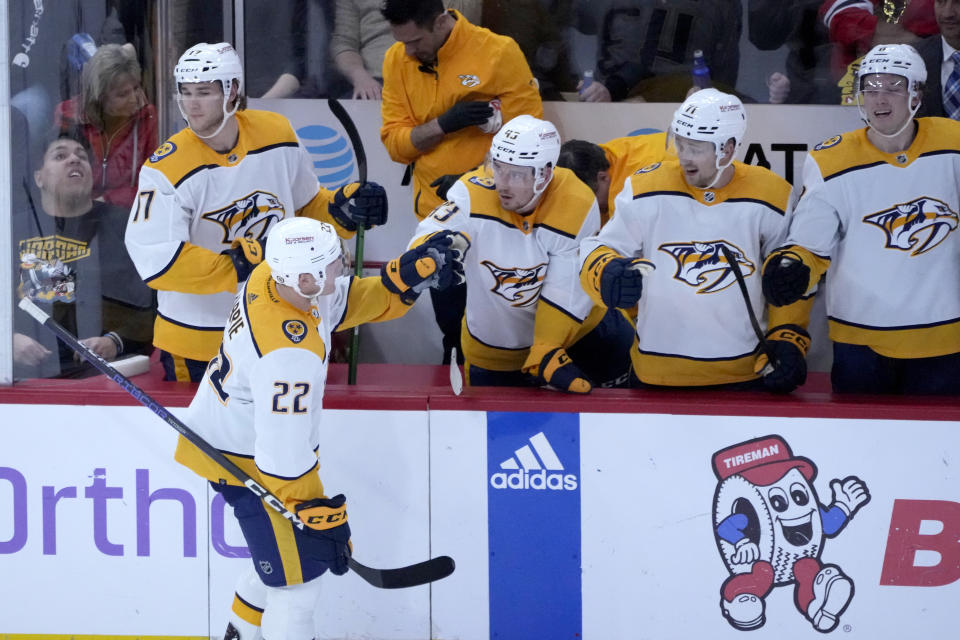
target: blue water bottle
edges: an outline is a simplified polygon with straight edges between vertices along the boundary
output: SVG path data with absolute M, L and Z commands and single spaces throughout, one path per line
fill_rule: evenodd
M 703 51 L 698 49 L 694 51 L 694 56 L 692 72 L 692 77 L 693 85 L 701 89 L 711 87 L 710 71 L 705 61 Z
M 581 85 L 579 91 L 581 95 L 594 81 L 594 73 L 591 69 L 583 72 L 583 76 Z

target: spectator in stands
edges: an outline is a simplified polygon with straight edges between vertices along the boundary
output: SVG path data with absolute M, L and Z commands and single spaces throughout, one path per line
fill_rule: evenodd
M 479 386 L 524 386 L 535 384 L 575 393 L 587 393 L 595 386 L 613 386 L 624 383 L 630 368 L 628 355 L 633 331 L 621 313 L 594 306 L 576 282 L 579 241 L 596 233 L 601 222 L 594 194 L 569 170 L 556 167 L 562 141 L 553 123 L 522 114 L 503 125 L 491 144 L 489 165 L 467 173 L 448 192 L 448 200 L 420 223 L 412 247 L 444 231 L 454 231 L 461 239 L 467 288 L 466 316 L 461 329 L 468 385 Z
M 562 144 L 557 166 L 570 169 L 586 184 L 592 189 L 597 199 L 603 226 L 613 216 L 616 196 L 624 189 L 625 183 L 633 172 L 662 160 L 666 154 L 665 132 L 617 138 L 598 145 L 584 140 L 570 140 Z
M 940 33 L 924 39 L 917 44 L 916 49 L 925 63 L 927 71 L 927 81 L 924 87 L 923 96 L 918 116 L 934 116 L 960 119 L 960 53 L 956 53 L 960 48 L 960 0 L 935 0 L 934 11 Z
M 244 4 L 244 47 L 246 92 L 251 96 L 266 98 L 288 98 L 299 94 L 306 80 L 307 57 L 306 42 L 308 28 L 317 28 L 319 36 L 329 30 L 324 19 L 319 24 L 307 22 L 311 16 L 306 0 L 288 0 L 284 2 L 276 2 L 272 0 L 247 0 Z
M 694 50 L 702 50 L 714 85 L 732 91 L 736 85 L 740 58 L 739 47 L 742 28 L 742 5 L 740 0 L 672 0 L 668 4 L 646 0 L 611 0 L 605 5 L 586 0 L 577 3 L 581 12 L 603 11 L 599 39 L 599 48 L 593 83 L 580 87 L 580 100 L 591 102 L 619 101 L 636 95 L 647 101 L 683 102 L 688 93 Z
M 637 310 L 636 338 L 631 352 L 635 385 L 790 391 L 803 383 L 806 373 L 804 355 L 810 339 L 800 321 L 803 302 L 786 309 L 771 309 L 765 342 L 774 358 L 758 345 L 759 322 L 751 328 L 764 311 L 758 272 L 764 256 L 784 241 L 791 208 L 790 184 L 769 170 L 733 160 L 746 132 L 746 116 L 739 98 L 710 88 L 693 93 L 675 112 L 669 129 L 676 148 L 676 158 L 657 162 L 635 172 L 617 199 L 616 214 L 598 235 L 584 239 L 580 247 L 580 282 L 593 301 L 609 309 Z M 750 293 L 751 317 L 746 313 L 744 295 L 738 285 L 737 270 L 743 275 L 743 285 Z
M 380 11 L 382 0 L 336 0 L 336 14 L 335 25 L 331 40 L 331 53 L 338 70 L 347 78 L 352 86 L 351 98 L 380 100 L 382 88 L 382 70 L 385 53 L 394 42 L 389 23 Z M 480 0 L 454 0 L 445 2 L 447 7 L 457 9 L 472 22 L 479 22 L 480 12 Z
M 491 138 L 502 122 L 521 114 L 542 117 L 542 106 L 536 83 L 519 47 L 513 40 L 472 24 L 456 10 L 444 10 L 441 0 L 385 0 L 382 11 L 397 42 L 388 50 L 384 61 L 381 138 L 393 160 L 411 165 L 413 184 L 413 212 L 421 220 L 443 202 L 430 185 L 446 174 L 461 173 L 480 165 L 490 146 Z M 438 323 L 444 336 L 443 353 L 446 361 L 452 348 L 458 346 L 466 293 L 460 285 L 432 297 Z
M 18 212 L 14 219 L 13 229 L 20 274 L 20 295 L 30 297 L 101 357 L 112 361 L 123 355 L 150 353 L 154 312 L 153 295 L 140 279 L 122 244 L 128 209 L 92 199 L 93 176 L 87 139 L 80 131 L 57 129 L 46 138 L 41 162 L 33 174 L 33 180 L 40 193 L 39 209 L 34 209 L 33 198 L 29 199 L 31 210 Z M 93 370 L 74 357 L 74 353 L 24 314 L 16 314 L 13 358 L 18 377 L 78 376 Z
M 497 33 L 514 39 L 524 54 L 531 70 L 539 85 L 540 94 L 544 100 L 564 100 L 562 92 L 575 91 L 577 80 L 572 61 L 567 27 L 572 21 L 570 0 L 514 0 L 510 2 L 492 2 L 484 12 L 484 26 Z
M 960 204 L 960 154 L 960 123 L 944 118 L 915 118 L 927 73 L 922 59 L 910 45 L 879 45 L 867 53 L 858 69 L 857 102 L 868 127 L 832 137 L 816 146 L 805 160 L 801 198 L 784 245 L 767 259 L 763 273 L 763 290 L 773 305 L 785 305 L 812 294 L 824 273 L 829 334 L 833 342 L 832 388 L 837 393 L 960 394 L 960 258 L 956 237 Z
M 92 156 L 94 198 L 126 208 L 130 207 L 135 197 L 140 167 L 158 145 L 156 109 L 148 103 L 141 87 L 141 69 L 131 45 L 106 44 L 99 47 L 83 68 L 81 93 L 59 105 L 55 113 L 55 124 L 65 128 L 81 127 L 88 140 Z
M 787 82 L 774 78 L 768 83 L 771 90 L 770 103 L 816 104 L 838 104 L 840 95 L 839 89 L 830 72 L 831 55 L 834 45 L 830 43 L 826 28 L 816 16 L 823 0 L 748 0 L 748 32 L 750 42 L 762 51 L 772 51 L 786 45 L 788 49 L 784 77 Z M 778 96 L 778 86 L 784 86 L 786 90 L 780 89 Z

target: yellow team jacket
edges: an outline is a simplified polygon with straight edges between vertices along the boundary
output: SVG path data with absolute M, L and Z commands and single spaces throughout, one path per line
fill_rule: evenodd
M 666 149 L 666 133 L 654 133 L 645 135 L 629 136 L 613 139 L 599 145 L 604 152 L 610 166 L 608 170 L 610 181 L 608 201 L 608 209 L 606 213 L 601 212 L 602 225 L 606 223 L 613 216 L 615 209 L 615 198 L 625 188 L 627 179 L 637 170 L 661 161 L 668 156 Z
M 543 112 L 537 84 L 519 47 L 514 40 L 470 23 L 457 11 L 449 10 L 457 20 L 447 40 L 438 51 L 436 67 L 428 69 L 417 60 L 406 55 L 402 43 L 397 42 L 386 52 L 383 67 L 382 121 L 381 138 L 393 161 L 408 164 L 413 163 L 413 210 L 421 220 L 442 202 L 429 184 L 441 175 L 465 172 L 479 165 L 489 149 L 493 134 L 486 134 L 471 126 L 446 136 L 437 146 L 426 152 L 421 152 L 411 143 L 411 130 L 436 118 L 458 102 L 501 100 L 503 123 L 523 113 L 542 118 Z

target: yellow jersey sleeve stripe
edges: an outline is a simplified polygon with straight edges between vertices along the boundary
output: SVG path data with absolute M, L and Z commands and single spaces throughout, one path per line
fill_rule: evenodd
M 584 318 L 579 318 L 575 315 L 558 304 L 541 295 L 539 299 L 540 302 L 549 306 L 568 317 L 577 324 L 581 324 L 584 320 Z
M 171 261 L 158 273 L 145 280 L 146 284 L 155 290 L 184 291 L 196 294 L 207 294 L 237 291 L 236 271 L 230 258 L 213 252 L 200 246 L 187 243 L 181 243 Z

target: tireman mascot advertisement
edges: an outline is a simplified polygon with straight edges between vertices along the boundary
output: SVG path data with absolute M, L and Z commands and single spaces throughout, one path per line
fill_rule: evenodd
M 786 441 L 775 434 L 733 445 L 713 455 L 713 468 L 719 482 L 715 495 L 713 513 L 714 532 L 719 551 L 730 574 L 721 587 L 721 611 L 733 628 L 746 631 L 761 628 L 765 622 L 765 599 L 774 586 L 794 585 L 794 603 L 818 632 L 827 633 L 836 628 L 854 593 L 854 583 L 836 564 L 824 564 L 820 559 L 826 538 L 837 537 L 858 510 L 871 500 L 865 483 L 855 476 L 831 480 L 832 503 L 826 506 L 822 503 L 813 485 L 818 470 L 812 461 L 802 457 L 795 457 Z

